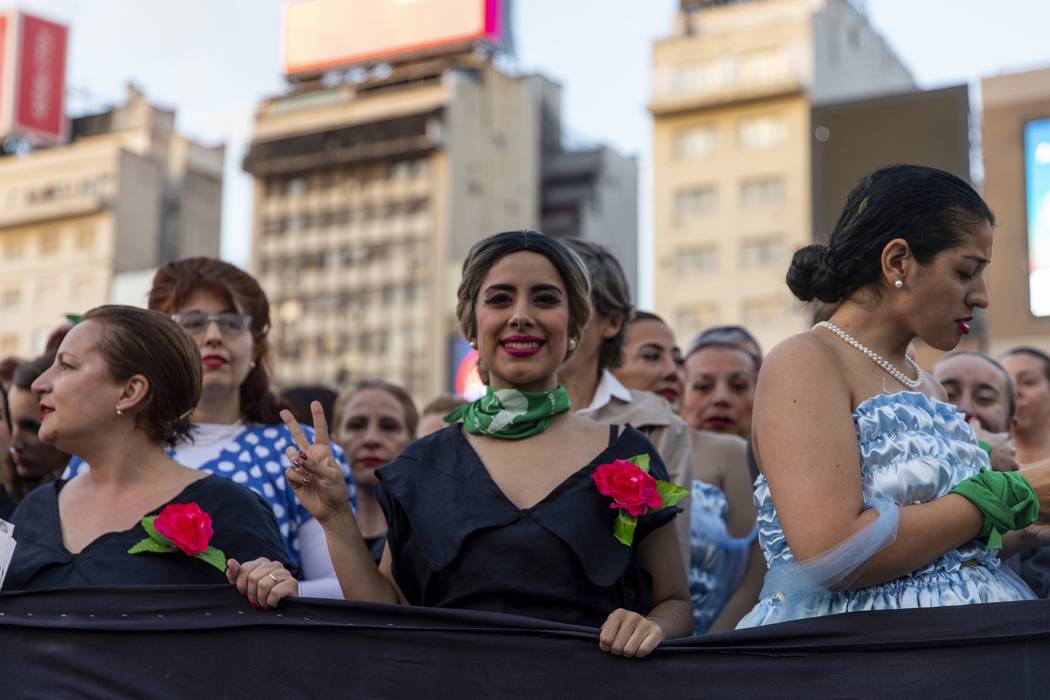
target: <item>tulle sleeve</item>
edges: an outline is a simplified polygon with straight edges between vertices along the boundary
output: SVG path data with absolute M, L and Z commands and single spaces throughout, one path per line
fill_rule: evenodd
M 793 562 L 775 567 L 767 573 L 761 597 L 773 594 L 789 595 L 797 593 L 822 590 L 836 592 L 848 589 L 862 571 L 862 565 L 873 556 L 896 540 L 899 523 L 899 506 L 887 498 L 873 498 L 865 501 L 866 507 L 877 510 L 878 518 L 825 553 L 803 562 Z

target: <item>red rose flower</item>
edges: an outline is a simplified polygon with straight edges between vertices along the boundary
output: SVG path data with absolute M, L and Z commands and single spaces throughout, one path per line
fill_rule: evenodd
M 633 463 L 625 460 L 615 460 L 614 462 L 598 466 L 591 475 L 599 492 L 614 499 L 609 508 L 622 508 L 632 516 L 639 516 L 645 514 L 647 508 L 662 508 L 662 499 L 657 488 L 657 480 Z
M 201 510 L 197 503 L 179 504 L 174 503 L 166 506 L 154 520 L 153 527 L 186 555 L 193 556 L 208 549 L 210 541 L 213 535 L 212 520 L 209 514 Z

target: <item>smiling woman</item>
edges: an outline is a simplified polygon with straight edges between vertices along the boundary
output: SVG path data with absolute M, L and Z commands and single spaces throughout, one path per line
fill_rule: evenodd
M 616 464 L 619 471 L 649 469 L 638 481 L 667 480 L 666 469 L 650 442 L 635 428 L 603 425 L 571 413 L 567 395 L 556 376 L 590 315 L 588 277 L 582 262 L 562 244 L 537 231 L 499 233 L 476 243 L 466 258 L 456 309 L 464 335 L 476 346 L 490 382 L 486 397 L 456 409 L 450 417 L 462 421 L 412 443 L 395 461 L 379 470 L 378 498 L 388 525 L 387 547 L 378 568 L 372 563 L 358 524 L 345 501 L 345 488 L 331 459 L 324 413 L 315 405 L 316 443 L 297 435 L 299 454 L 286 474 L 305 506 L 323 523 L 344 594 L 349 599 L 506 612 L 600 628 L 600 648 L 622 656 L 645 656 L 664 638 L 688 634 L 691 627 L 689 597 L 674 527 L 675 507 L 642 507 L 629 537 L 618 526 L 617 504 L 598 491 L 593 476 L 600 467 Z M 268 607 L 295 590 L 289 586 L 275 585 L 254 572 L 276 570 L 245 567 L 236 583 L 252 600 Z

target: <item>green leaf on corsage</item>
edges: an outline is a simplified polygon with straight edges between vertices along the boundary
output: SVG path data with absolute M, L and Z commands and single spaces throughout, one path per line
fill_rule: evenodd
M 223 551 L 213 546 L 209 546 L 206 550 L 195 555 L 195 557 L 217 568 L 220 572 L 225 573 L 227 568 L 226 563 L 227 559 Z
M 128 554 L 136 554 L 145 552 L 156 553 L 168 553 L 178 551 L 177 547 L 173 544 L 163 535 L 156 530 L 153 523 L 157 516 L 148 516 L 141 519 L 140 523 L 146 532 L 148 537 L 141 540 L 128 550 Z
M 178 550 L 175 546 L 159 542 L 148 537 L 141 540 L 128 550 L 128 554 L 136 554 L 145 552 L 160 553 L 169 553 Z
M 684 498 L 689 495 L 689 490 L 671 482 L 657 480 L 657 490 L 662 500 L 661 508 L 665 508 L 676 505 Z
M 632 545 L 635 531 L 637 524 L 637 517 L 633 516 L 621 509 L 618 513 L 614 523 L 613 533 L 615 538 L 622 544 L 628 547 Z
M 651 459 L 649 454 L 645 454 L 643 453 L 625 460 L 639 467 L 644 473 L 649 473 L 650 469 L 650 463 Z

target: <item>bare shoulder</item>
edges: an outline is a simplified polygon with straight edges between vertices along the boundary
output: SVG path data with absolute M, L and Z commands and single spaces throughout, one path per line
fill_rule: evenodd
M 723 485 L 727 474 L 737 471 L 747 474 L 747 441 L 736 435 L 695 430 L 691 432 L 693 452 L 693 461 L 694 477 L 702 480 Z
M 759 378 L 759 391 L 763 390 L 761 384 L 774 382 L 803 383 L 810 382 L 813 386 L 827 387 L 829 382 L 840 382 L 845 388 L 846 382 L 844 368 L 839 354 L 830 339 L 813 332 L 805 332 L 790 337 L 776 345 L 763 360 Z
M 715 460 L 720 462 L 727 461 L 742 461 L 746 462 L 747 444 L 746 440 L 736 435 L 706 431 L 692 431 L 692 435 L 694 454 L 699 458 Z

